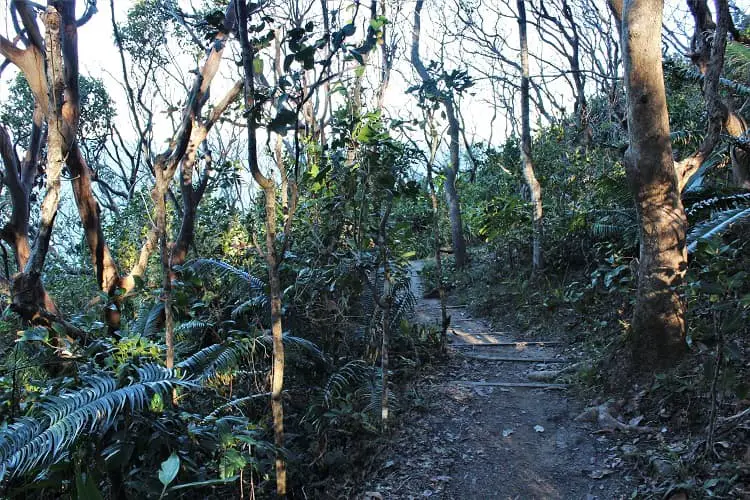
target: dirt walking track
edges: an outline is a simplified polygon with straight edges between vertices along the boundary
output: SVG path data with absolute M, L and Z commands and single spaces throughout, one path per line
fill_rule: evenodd
M 596 434 L 594 426 L 573 421 L 585 406 L 571 395 L 564 384 L 549 381 L 550 372 L 562 369 L 570 363 L 563 355 L 565 345 L 549 339 L 524 339 L 511 330 L 495 331 L 483 320 L 470 318 L 462 307 L 454 306 L 448 311 L 452 317 L 449 339 L 451 345 L 449 361 L 418 379 L 409 390 L 410 399 L 415 402 L 384 453 L 377 474 L 367 482 L 360 498 L 380 499 L 438 498 L 445 499 L 607 499 L 627 498 L 634 487 L 617 474 L 619 460 L 614 452 L 617 446 L 606 434 Z M 440 317 L 439 300 L 420 299 L 415 312 L 417 322 L 436 325 Z M 413 283 L 417 297 L 423 296 L 418 273 L 423 263 L 413 264 Z

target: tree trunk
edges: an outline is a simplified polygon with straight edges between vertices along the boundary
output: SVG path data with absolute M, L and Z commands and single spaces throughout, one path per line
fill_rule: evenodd
M 433 177 L 433 167 L 439 145 L 439 138 L 431 118 L 430 121 L 430 154 L 427 164 L 427 178 L 433 218 L 433 245 L 436 265 L 436 269 L 441 310 L 441 349 L 444 353 L 447 348 L 447 330 L 449 326 L 450 320 L 447 314 L 447 296 L 443 276 L 444 277 L 441 247 L 440 228 L 440 216 L 439 203 Z
M 533 273 L 537 274 L 542 271 L 544 264 L 542 245 L 543 233 L 543 211 L 541 187 L 535 174 L 531 146 L 529 92 L 530 83 L 529 73 L 528 50 L 526 23 L 526 14 L 524 0 L 517 0 L 519 15 L 518 19 L 521 50 L 521 66 L 522 70 L 521 87 L 521 119 L 522 123 L 521 146 L 521 158 L 523 175 L 530 192 L 532 208 L 532 265 Z
M 264 188 L 265 199 L 266 257 L 269 276 L 271 311 L 271 329 L 273 350 L 272 354 L 271 389 L 271 406 L 275 440 L 275 444 L 280 450 L 284 445 L 284 413 L 282 397 L 285 357 L 283 340 L 281 287 L 279 271 L 279 259 L 277 255 L 275 246 L 276 236 L 276 191 L 273 185 L 269 188 Z M 286 493 L 286 464 L 281 454 L 277 452 L 276 461 L 277 494 L 283 497 Z
M 624 80 L 627 99 L 629 146 L 625 159 L 628 180 L 635 199 L 639 222 L 640 252 L 638 289 L 631 329 L 631 344 L 633 351 L 633 369 L 647 371 L 660 366 L 666 366 L 685 352 L 685 305 L 681 290 L 687 266 L 685 238 L 687 222 L 680 195 L 672 153 L 662 65 L 661 38 L 663 0 L 629 0 L 623 5 L 622 40 L 624 67 Z
M 459 196 L 456 187 L 457 176 L 459 171 L 460 153 L 460 125 L 454 108 L 454 104 L 451 96 L 439 98 L 440 103 L 444 106 L 449 124 L 450 148 L 450 164 L 445 168 L 446 178 L 445 187 L 451 230 L 452 241 L 456 267 L 461 268 L 465 266 L 467 262 L 466 245 L 464 237 Z M 417 0 L 415 8 L 411 53 L 411 62 L 423 82 L 426 83 L 434 80 L 424 65 L 419 54 L 419 47 L 421 31 L 421 13 L 423 5 L 423 0 Z
M 465 267 L 467 260 L 466 246 L 463 229 L 460 201 L 456 185 L 460 162 L 460 125 L 451 99 L 445 99 L 444 104 L 449 123 L 450 151 L 450 163 L 445 170 L 446 175 L 445 188 L 446 198 L 451 226 L 451 233 L 455 264 L 458 269 Z
M 254 113 L 250 112 L 246 115 L 248 139 L 248 164 L 255 182 L 263 189 L 265 200 L 265 219 L 266 239 L 265 252 L 258 248 L 264 254 L 268 270 L 271 308 L 272 359 L 271 382 L 271 406 L 275 443 L 277 450 L 275 459 L 276 481 L 276 491 L 278 496 L 283 497 L 287 492 L 286 462 L 280 451 L 284 445 L 283 381 L 285 364 L 282 321 L 282 302 L 279 266 L 284 255 L 286 247 L 279 253 L 276 249 L 277 218 L 276 211 L 276 187 L 273 178 L 266 177 L 260 170 L 257 154 L 257 141 L 256 132 L 257 124 Z M 248 17 L 246 1 L 236 2 L 236 14 L 244 74 L 244 103 L 250 110 L 254 107 L 255 86 L 253 64 L 255 53 L 248 36 Z M 285 224 L 285 245 L 289 244 L 291 236 L 289 232 L 294 210 L 292 206 Z

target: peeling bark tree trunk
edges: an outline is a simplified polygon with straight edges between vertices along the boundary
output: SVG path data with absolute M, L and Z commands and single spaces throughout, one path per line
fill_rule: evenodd
M 542 245 L 543 233 L 543 211 L 541 187 L 535 174 L 531 146 L 529 92 L 530 83 L 529 78 L 528 45 L 527 41 L 526 14 L 524 0 L 517 0 L 519 14 L 518 19 L 521 50 L 521 67 L 522 71 L 521 86 L 521 118 L 522 122 L 521 145 L 521 158 L 523 175 L 530 192 L 532 208 L 532 267 L 534 275 L 540 273 L 544 265 Z
M 638 291 L 631 329 L 631 344 L 633 351 L 633 369 L 643 371 L 666 365 L 685 353 L 685 305 L 681 290 L 687 266 L 685 238 L 687 222 L 680 195 L 672 154 L 665 90 L 662 68 L 661 37 L 663 2 L 659 0 L 628 0 L 623 5 L 622 36 L 625 87 L 627 96 L 629 148 L 625 156 L 628 181 L 635 197 L 640 229 L 640 253 Z

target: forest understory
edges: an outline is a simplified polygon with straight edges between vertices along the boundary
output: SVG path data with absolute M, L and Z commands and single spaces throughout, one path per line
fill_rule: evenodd
M 0 499 L 362 498 L 636 498 L 669 500 L 750 498 L 750 36 L 749 6 L 734 0 L 117 0 L 6 0 L 0 25 Z

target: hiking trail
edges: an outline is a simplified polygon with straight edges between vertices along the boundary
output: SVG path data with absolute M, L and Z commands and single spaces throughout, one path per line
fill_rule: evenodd
M 572 362 L 565 357 L 566 345 L 558 339 L 526 338 L 511 329 L 493 327 L 483 320 L 471 318 L 462 306 L 454 305 L 447 311 L 451 317 L 448 338 L 450 356 L 446 363 L 435 367 L 415 380 L 408 391 L 414 403 L 380 457 L 378 471 L 366 481 L 360 499 L 380 499 L 438 498 L 445 499 L 607 499 L 626 498 L 635 485 L 626 483 L 621 476 L 616 441 L 592 425 L 573 420 L 584 410 L 584 404 L 573 396 L 564 384 L 551 381 Z M 440 300 L 424 298 L 419 274 L 424 262 L 412 262 L 412 286 L 418 301 L 414 315 L 418 323 L 438 325 L 440 317 Z

